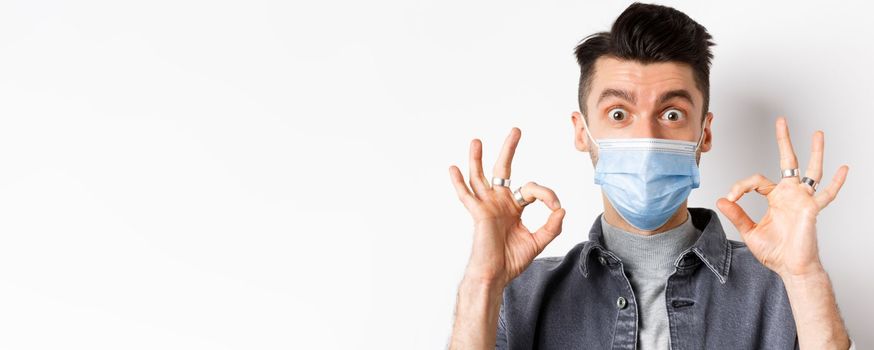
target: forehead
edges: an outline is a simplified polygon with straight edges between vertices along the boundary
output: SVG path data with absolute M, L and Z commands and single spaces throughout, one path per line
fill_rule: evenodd
M 696 105 L 700 107 L 703 97 L 701 93 L 696 86 L 692 69 L 689 65 L 678 62 L 662 62 L 645 64 L 631 60 L 624 60 L 608 56 L 603 56 L 596 59 L 594 73 L 591 83 L 591 89 L 588 97 L 590 101 L 597 99 L 601 91 L 607 88 L 612 88 L 626 90 L 637 96 L 640 101 L 644 102 L 653 100 L 662 92 L 679 89 L 684 89 L 690 92 Z

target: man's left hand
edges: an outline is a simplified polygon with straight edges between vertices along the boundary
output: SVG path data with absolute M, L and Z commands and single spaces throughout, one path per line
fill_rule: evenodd
M 764 265 L 784 278 L 822 272 L 823 268 L 819 258 L 816 234 L 816 220 L 818 213 L 834 200 L 845 181 L 848 171 L 848 165 L 843 165 L 837 171 L 829 185 L 818 193 L 808 184 L 802 182 L 798 176 L 784 177 L 776 185 L 760 173 L 736 183 L 725 197 L 717 201 L 718 208 L 734 225 L 754 256 Z M 776 120 L 776 136 L 779 149 L 781 169 L 798 169 L 798 162 L 791 143 L 786 119 L 781 117 Z M 753 190 L 767 197 L 768 208 L 765 214 L 758 222 L 754 222 L 736 202 L 746 193 Z M 805 176 L 814 180 L 818 184 L 822 176 L 824 133 L 818 130 L 813 136 L 812 150 Z

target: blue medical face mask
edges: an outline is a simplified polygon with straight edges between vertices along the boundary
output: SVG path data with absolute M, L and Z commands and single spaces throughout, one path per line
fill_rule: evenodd
M 644 138 L 604 139 L 596 142 L 585 126 L 587 134 L 598 148 L 598 158 L 595 170 L 594 184 L 601 185 L 609 201 L 623 219 L 638 230 L 651 231 L 663 226 L 686 199 L 692 190 L 700 186 L 700 175 L 696 160 L 696 152 L 704 135 L 702 122 L 702 133 L 697 142 L 664 139 Z

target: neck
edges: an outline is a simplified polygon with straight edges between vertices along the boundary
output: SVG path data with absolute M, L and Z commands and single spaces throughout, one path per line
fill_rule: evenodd
M 604 193 L 602 191 L 602 197 L 604 208 L 604 218 L 607 222 L 609 224 L 625 231 L 645 236 L 649 236 L 670 230 L 679 226 L 686 220 L 688 215 L 687 204 L 687 200 L 683 202 L 677 210 L 665 224 L 660 227 L 650 231 L 640 230 L 631 225 L 622 218 L 612 206 Z

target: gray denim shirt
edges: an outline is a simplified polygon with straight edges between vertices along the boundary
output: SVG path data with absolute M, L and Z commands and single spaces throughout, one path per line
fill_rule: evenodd
M 717 214 L 713 210 L 705 208 L 689 208 L 694 226 L 703 232 L 692 246 L 682 252 L 674 262 L 675 270 L 668 278 L 665 294 L 672 350 L 697 349 L 798 349 L 796 329 L 786 290 L 780 277 L 756 260 L 744 243 L 727 239 Z M 576 245 L 563 257 L 536 258 L 525 271 L 506 286 L 500 311 L 496 349 L 636 349 L 638 334 L 638 312 L 637 303 L 622 262 L 616 255 L 604 248 L 600 215 L 595 220 L 589 234 L 589 240 Z

